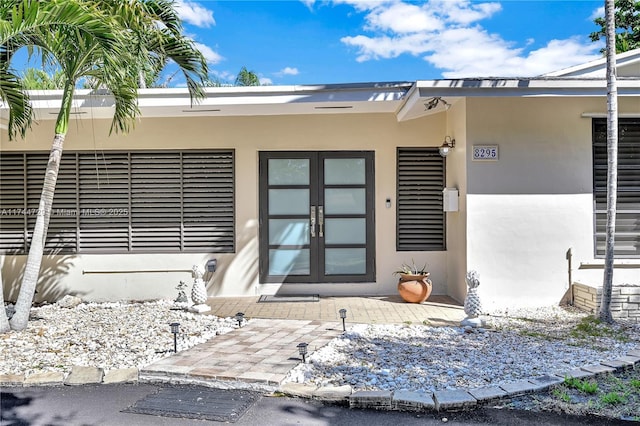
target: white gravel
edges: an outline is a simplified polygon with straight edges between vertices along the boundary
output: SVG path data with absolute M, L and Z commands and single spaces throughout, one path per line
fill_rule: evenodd
M 598 337 L 591 336 L 574 337 L 570 335 L 585 314 L 555 307 L 518 311 L 510 313 L 497 313 L 487 318 L 487 329 L 477 329 L 454 327 L 433 327 L 418 325 L 371 325 L 359 324 L 352 327 L 342 336 L 309 356 L 309 363 L 299 365 L 289 373 L 287 381 L 321 386 L 350 384 L 354 390 L 396 390 L 431 391 L 461 388 L 472 388 L 513 382 L 546 374 L 566 372 L 579 367 L 622 356 L 632 349 L 640 349 L 640 326 L 620 325 L 611 330 L 601 325 L 594 327 L 605 335 Z M 624 341 L 614 338 L 620 333 L 625 333 Z
M 70 372 L 72 365 L 101 367 L 106 370 L 135 367 L 140 368 L 171 354 L 175 345 L 169 324 L 173 322 L 180 323 L 178 345 L 179 352 L 203 342 L 219 334 L 226 333 L 237 327 L 236 319 L 195 314 L 180 310 L 172 310 L 173 303 L 168 300 L 142 303 L 82 303 L 74 308 L 61 308 L 55 304 L 32 308 L 28 328 L 21 332 L 13 331 L 0 335 L 0 374 L 30 374 L 49 371 Z
M 631 350 L 640 348 L 640 325 L 619 325 L 611 329 L 589 323 L 592 334 L 603 334 L 599 337 L 580 335 L 572 336 L 585 314 L 557 307 L 511 312 L 496 312 L 486 317 L 487 325 L 484 329 L 453 327 L 432 327 L 421 325 L 352 325 L 347 332 L 307 357 L 308 363 L 299 365 L 290 372 L 287 381 L 319 385 L 350 385 L 356 390 L 417 390 L 428 391 L 506 383 L 550 373 L 564 371 L 624 355 Z M 237 327 L 236 319 L 194 314 L 179 310 L 171 310 L 172 302 L 158 301 L 143 303 L 83 303 L 74 308 L 64 308 L 54 305 L 33 308 L 27 331 L 0 334 L 0 374 L 31 374 L 48 371 L 69 372 L 74 365 L 95 366 L 108 370 L 132 367 L 140 368 L 171 354 L 173 339 L 169 326 L 170 322 L 179 322 L 181 333 L 177 349 L 183 350 Z

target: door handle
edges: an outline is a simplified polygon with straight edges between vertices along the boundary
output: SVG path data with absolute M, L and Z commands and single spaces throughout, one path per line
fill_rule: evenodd
M 310 205 L 310 235 L 313 239 L 315 237 L 316 229 L 316 207 L 312 205 L 311 207 Z
M 323 233 L 324 219 L 324 215 L 323 206 L 318 206 L 318 217 L 319 233 L 319 237 L 322 238 L 324 237 Z

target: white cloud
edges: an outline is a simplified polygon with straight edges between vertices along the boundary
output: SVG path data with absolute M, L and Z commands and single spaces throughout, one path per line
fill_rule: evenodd
M 263 85 L 273 85 L 273 81 L 269 78 L 265 77 L 259 77 L 260 84 Z
M 275 74 L 280 76 L 287 75 L 294 75 L 294 76 L 299 74 L 299 70 L 297 68 L 293 67 L 286 67 L 284 68 Z
M 190 24 L 200 27 L 209 27 L 216 24 L 213 15 L 213 11 L 209 10 L 203 6 L 196 2 L 188 0 L 176 0 L 176 9 L 178 12 L 181 19 Z
M 312 9 L 315 2 L 315 0 L 299 0 L 308 7 L 306 8 Z
M 340 40 L 346 44 L 351 45 L 358 48 L 360 52 L 356 59 L 359 63 L 373 59 L 387 58 L 394 58 L 405 53 L 416 55 L 429 51 L 432 43 L 427 34 L 413 34 L 395 37 L 380 36 L 378 37 L 371 37 L 360 35 L 353 37 L 344 37 Z
M 218 63 L 224 59 L 222 56 L 209 47 L 199 42 L 195 42 L 195 47 L 202 53 L 206 60 L 210 64 L 214 64 Z
M 545 46 L 532 51 L 524 50 L 534 44 L 532 39 L 527 39 L 522 47 L 501 38 L 499 34 L 490 34 L 479 22 L 488 18 L 501 11 L 501 4 L 494 2 L 473 2 L 466 0 L 430 0 L 420 5 L 399 0 L 381 1 L 335 0 L 334 3 L 346 3 L 365 14 L 364 34 L 343 37 L 341 41 L 357 51 L 356 61 L 362 62 L 370 60 L 394 58 L 404 54 L 423 56 L 425 60 L 442 70 L 444 78 L 502 76 L 534 76 L 599 58 L 598 46 L 577 37 L 564 40 L 552 40 Z
M 398 33 L 410 33 L 422 31 L 429 31 L 438 30 L 444 27 L 442 21 L 432 14 L 429 10 L 414 4 L 397 3 L 386 6 L 380 6 L 380 2 L 366 17 L 368 24 L 366 29 L 373 30 L 389 30 Z
M 599 7 L 593 11 L 592 15 L 588 18 L 592 21 L 599 17 L 605 18 L 604 17 L 605 13 L 605 9 L 604 6 L 601 6 Z

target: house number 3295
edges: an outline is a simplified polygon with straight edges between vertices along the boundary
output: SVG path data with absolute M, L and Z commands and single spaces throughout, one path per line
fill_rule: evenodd
M 473 160 L 498 160 L 498 145 L 473 145 Z

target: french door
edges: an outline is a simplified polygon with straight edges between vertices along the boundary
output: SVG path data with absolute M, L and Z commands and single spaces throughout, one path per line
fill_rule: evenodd
M 260 189 L 260 281 L 264 283 L 273 282 L 306 283 L 346 282 L 362 282 L 375 280 L 374 207 L 374 152 L 322 152 L 260 152 L 259 159 Z

